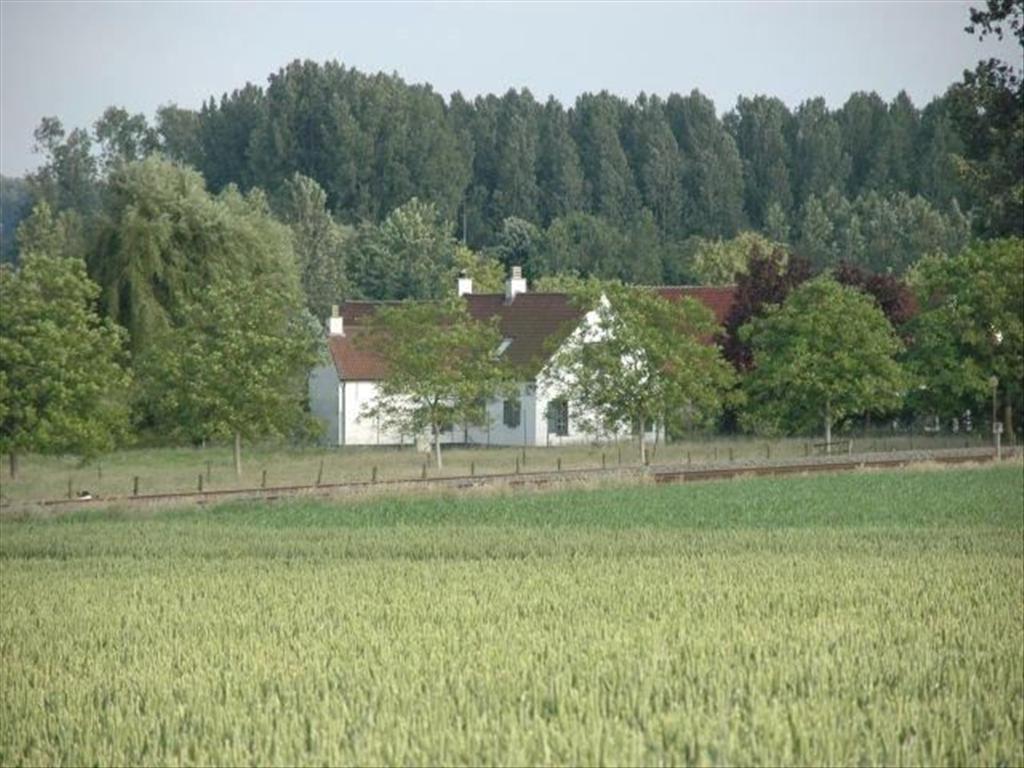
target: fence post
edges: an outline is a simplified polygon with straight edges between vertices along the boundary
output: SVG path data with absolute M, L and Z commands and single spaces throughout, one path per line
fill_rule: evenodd
M 606 459 L 606 455 L 607 454 L 603 453 L 601 455 L 602 469 L 606 469 L 607 468 Z
M 102 481 L 102 465 L 98 463 L 97 468 L 97 477 L 98 481 Z
M 421 479 L 427 479 L 427 464 L 425 461 L 422 466 Z
M 556 462 L 557 471 L 561 473 L 562 467 L 562 461 L 561 457 L 557 457 Z
M 471 461 L 470 470 L 470 474 L 471 476 L 475 476 L 475 461 Z
M 261 483 L 261 488 L 265 489 L 266 487 L 267 475 L 267 470 L 263 468 L 262 472 Z
M 766 459 L 771 459 L 771 447 L 769 443 L 765 443 L 765 449 Z
M 515 474 L 520 474 L 520 460 L 518 456 L 515 459 Z
M 522 465 L 525 467 L 527 464 L 527 460 L 525 447 L 521 448 L 521 455 Z
M 378 469 L 375 464 L 372 468 L 372 473 L 371 482 L 376 484 L 378 477 Z
M 852 455 L 853 451 L 853 439 L 851 438 L 848 442 L 848 455 Z
M 719 456 L 719 452 L 717 444 L 715 447 L 714 445 L 714 461 L 716 461 L 717 463 Z
M 67 486 L 67 499 L 71 499 L 73 495 L 73 482 L 71 477 L 69 475 Z
M 211 475 L 212 469 L 210 461 L 206 461 L 206 478 L 208 482 L 212 479 Z
M 809 457 L 810 453 L 810 445 L 807 441 L 804 444 L 804 452 L 805 458 Z
M 203 476 L 201 472 L 198 475 L 198 492 L 201 493 L 203 492 Z
M 622 452 L 621 445 L 617 446 L 617 453 L 618 465 L 621 466 L 622 464 Z
M 323 472 L 324 462 L 323 458 L 321 458 L 319 465 L 317 477 L 316 482 L 316 486 L 321 485 Z
M 687 459 L 687 466 L 691 466 L 692 462 L 692 458 L 690 450 L 689 452 L 688 450 L 686 455 Z
M 133 496 L 137 496 L 139 489 L 139 477 L 134 475 L 133 482 Z
M 734 461 L 734 450 L 732 446 L 730 446 L 729 449 L 729 461 L 732 462 Z

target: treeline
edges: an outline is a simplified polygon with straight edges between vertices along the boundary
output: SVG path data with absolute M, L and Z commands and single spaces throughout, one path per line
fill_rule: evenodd
M 447 102 L 427 85 L 411 85 L 394 75 L 367 75 L 335 63 L 294 62 L 271 76 L 265 88 L 250 84 L 194 110 L 168 105 L 158 110 L 155 121 L 110 107 L 91 129 L 66 130 L 57 117 L 45 119 L 34 134 L 43 165 L 28 179 L 36 199 L 45 199 L 54 210 L 74 209 L 87 217 L 103 206 L 102 183 L 117 166 L 157 152 L 200 171 L 210 190 L 262 188 L 274 200 L 297 174 L 317 182 L 333 219 L 343 227 L 377 226 L 414 198 L 431 205 L 449 233 L 471 248 L 521 260 L 509 237 L 530 250 L 533 262 L 523 261 L 532 277 L 563 270 L 636 282 L 696 282 L 705 278 L 692 264 L 703 241 L 728 240 L 749 229 L 804 253 L 818 270 L 848 262 L 877 271 L 901 272 L 927 252 L 958 250 L 970 236 L 1015 236 L 1024 232 L 1021 198 L 1021 84 L 989 62 L 920 110 L 903 92 L 888 104 L 875 93 L 856 93 L 833 111 L 819 97 L 791 109 L 774 97 L 741 98 L 723 117 L 700 91 L 626 100 L 605 92 L 581 95 L 569 108 L 552 98 L 541 104 L 526 89 L 468 100 L 456 93 Z M 385 298 L 359 280 L 349 280 L 349 289 L 371 298 Z M 4 252 L 10 258 L 10 228 L 4 220 Z

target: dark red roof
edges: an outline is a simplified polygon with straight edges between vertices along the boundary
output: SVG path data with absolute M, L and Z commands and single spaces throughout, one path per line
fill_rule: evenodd
M 577 327 L 585 312 L 573 304 L 567 293 L 523 293 L 507 303 L 504 294 L 470 294 L 465 297 L 470 315 L 479 321 L 498 317 L 498 326 L 503 338 L 512 340 L 504 353 L 506 359 L 528 376 L 535 375 L 547 360 L 552 350 Z M 340 305 L 339 313 L 343 320 L 345 336 L 329 336 L 329 348 L 340 380 L 380 380 L 385 374 L 384 362 L 377 354 L 362 347 L 354 340 L 366 329 L 362 327 L 366 320 L 377 308 L 395 302 L 351 301 Z M 732 304 L 734 287 L 666 286 L 654 288 L 660 295 L 673 302 L 685 297 L 695 298 L 713 310 L 718 323 L 723 322 Z
M 713 311 L 717 324 L 724 324 L 734 302 L 735 294 L 735 285 L 726 286 L 658 286 L 653 289 L 661 296 L 670 301 L 677 301 L 687 297 L 696 299 Z

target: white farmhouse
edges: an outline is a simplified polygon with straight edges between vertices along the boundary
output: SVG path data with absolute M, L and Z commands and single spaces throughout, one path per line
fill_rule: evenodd
M 567 293 L 530 293 L 519 267 L 513 267 L 504 294 L 473 294 L 471 280 L 460 277 L 458 289 L 471 315 L 481 321 L 496 317 L 503 339 L 499 352 L 519 371 L 522 378 L 517 397 L 493 401 L 488 405 L 489 425 L 485 427 L 455 427 L 441 437 L 443 443 L 507 446 L 545 446 L 593 441 L 597 436 L 580 429 L 573 404 L 546 385 L 543 372 L 556 348 L 594 321 L 594 315 L 574 306 Z M 355 341 L 365 330 L 366 319 L 387 302 L 348 301 L 339 306 L 328 321 L 327 338 L 331 364 L 315 368 L 310 381 L 311 411 L 324 425 L 324 442 L 336 446 L 409 444 L 416 441 L 416 436 L 391 433 L 364 412 L 377 396 L 377 384 L 386 373 L 381 358 Z M 732 304 L 733 287 L 698 287 L 678 286 L 653 289 L 670 301 L 689 296 L 702 302 L 713 311 L 719 323 L 723 322 Z

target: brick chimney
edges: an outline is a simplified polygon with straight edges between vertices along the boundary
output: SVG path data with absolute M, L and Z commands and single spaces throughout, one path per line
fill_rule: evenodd
M 328 321 L 328 334 L 331 336 L 344 336 L 343 318 L 340 314 L 339 307 L 338 305 L 332 305 L 331 316 Z
M 512 266 L 511 273 L 505 284 L 505 300 L 508 304 L 513 301 L 516 295 L 527 293 L 527 283 L 526 279 L 522 277 L 522 271 L 520 266 Z

